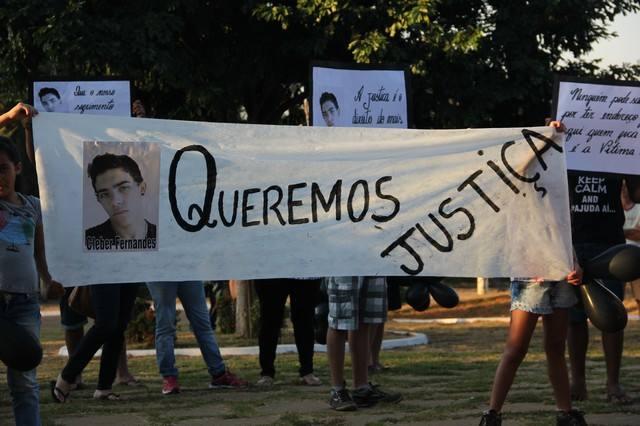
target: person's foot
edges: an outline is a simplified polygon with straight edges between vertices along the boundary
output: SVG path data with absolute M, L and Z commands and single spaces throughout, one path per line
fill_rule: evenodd
M 69 398 L 71 389 L 71 385 L 65 381 L 59 376 L 57 380 L 50 382 L 50 387 L 51 395 L 55 403 L 66 403 Z
M 244 388 L 248 387 L 248 382 L 239 378 L 232 373 L 227 369 L 223 373 L 218 376 L 214 377 L 213 376 L 209 386 L 210 389 L 233 388 Z
M 55 402 L 63 403 L 67 401 L 69 397 L 70 393 L 76 386 L 76 384 L 68 382 L 62 378 L 61 373 L 55 381 L 51 381 L 51 392 Z
M 274 384 L 274 378 L 273 378 L 269 376 L 261 376 L 259 380 L 256 382 L 256 386 L 263 388 L 269 388 L 273 386 Z
M 143 385 L 141 381 L 130 375 L 130 376 L 120 378 L 117 378 L 115 384 L 119 386 L 123 386 L 138 387 Z
M 311 386 L 318 386 L 322 383 L 320 379 L 312 373 L 308 374 L 300 377 L 300 382 L 302 385 Z
M 479 426 L 501 426 L 502 422 L 502 415 L 491 408 L 490 410 L 483 412 Z
M 584 415 L 581 411 L 574 409 L 569 410 L 571 411 L 561 411 L 557 413 L 556 420 L 556 426 L 587 426 L 586 420 L 584 419 Z
M 369 374 L 373 374 L 385 371 L 389 369 L 390 368 L 379 363 L 374 363 L 376 364 L 370 365 L 368 367 L 368 372 Z
M 176 394 L 180 392 L 180 387 L 176 376 L 167 376 L 163 378 L 162 394 L 167 395 Z
M 614 386 L 607 386 L 607 401 L 613 404 L 618 405 L 626 405 L 631 403 L 632 399 L 620 385 L 616 385 Z
M 584 401 L 588 399 L 588 394 L 586 384 L 585 382 L 572 382 L 571 385 L 571 399 L 575 401 Z
M 109 390 L 95 390 L 93 396 L 93 398 L 97 400 L 110 401 L 119 401 L 122 399 L 119 394 L 114 393 L 111 389 L 107 389 Z
M 353 411 L 357 410 L 357 406 L 346 388 L 343 388 L 339 390 L 331 389 L 329 404 L 331 408 L 337 411 Z
M 384 403 L 399 403 L 403 398 L 400 393 L 386 392 L 381 389 L 379 385 L 368 384 L 369 386 L 354 390 L 352 394 L 353 399 L 358 406 L 359 407 L 369 407 L 379 402 Z

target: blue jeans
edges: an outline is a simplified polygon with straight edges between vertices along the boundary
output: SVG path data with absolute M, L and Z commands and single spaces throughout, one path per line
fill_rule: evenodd
M 8 368 L 7 373 L 7 379 L 12 399 L 12 404 L 16 425 L 41 425 L 39 407 L 39 387 L 36 375 L 36 369 L 24 372 Z M 39 307 L 38 293 L 31 294 L 4 294 L 0 302 L 0 315 L 4 318 L 23 327 L 39 339 L 41 319 Z
M 179 375 L 175 364 L 174 343 L 176 332 L 176 296 L 180 299 L 197 341 L 210 375 L 216 376 L 225 371 L 225 366 L 212 328 L 209 314 L 206 303 L 203 281 L 184 281 L 180 282 L 149 282 L 147 285 L 154 302 L 156 321 L 155 341 L 157 361 L 160 373 L 163 377 Z

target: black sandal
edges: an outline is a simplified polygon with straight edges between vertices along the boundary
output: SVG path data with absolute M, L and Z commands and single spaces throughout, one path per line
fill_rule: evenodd
M 56 381 L 50 381 L 50 388 L 52 397 L 55 403 L 66 403 L 69 397 L 70 393 L 70 392 L 64 393 L 60 388 L 56 386 Z

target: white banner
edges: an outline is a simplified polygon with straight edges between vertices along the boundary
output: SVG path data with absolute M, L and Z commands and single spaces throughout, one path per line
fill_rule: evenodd
M 340 127 L 399 128 L 409 128 L 406 72 L 400 69 L 347 69 L 319 66 L 312 66 L 312 126 Z
M 40 112 L 49 112 L 104 115 L 131 116 L 131 105 L 130 82 L 125 80 L 105 80 L 103 81 L 34 81 L 32 89 L 34 105 Z
M 555 100 L 556 108 L 556 118 L 564 123 L 567 128 L 566 144 L 567 168 L 573 170 L 630 174 L 640 174 L 640 90 L 640 83 L 627 83 L 620 82 L 598 84 L 579 81 L 562 81 L 558 82 L 558 89 Z
M 385 129 L 319 128 L 225 124 L 92 116 L 73 117 L 55 113 L 39 115 L 33 120 L 48 259 L 52 275 L 67 285 L 112 282 L 202 279 L 243 279 L 277 277 L 416 274 L 438 276 L 536 276 L 559 279 L 572 269 L 567 187 L 562 140 L 551 128 L 452 130 L 433 131 Z

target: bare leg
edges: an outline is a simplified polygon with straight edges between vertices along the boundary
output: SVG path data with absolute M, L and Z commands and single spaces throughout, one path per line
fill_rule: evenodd
M 65 330 L 65 342 L 69 356 L 74 354 L 78 346 L 84 335 L 84 329 L 85 328 L 81 327 L 76 329 L 70 330 Z M 82 383 L 82 378 L 81 374 L 76 377 L 75 384 L 77 385 Z
M 631 401 L 621 386 L 619 380 L 624 340 L 624 330 L 614 333 L 602 332 L 602 341 L 607 373 L 607 393 L 609 398 L 618 403 L 627 403 Z
M 496 371 L 492 388 L 490 404 L 490 408 L 499 413 L 501 410 L 518 368 L 526 355 L 531 338 L 536 326 L 538 316 L 524 311 L 516 310 L 511 312 L 511 319 L 508 336 L 503 356 Z
M 557 407 L 559 410 L 568 411 L 572 409 L 569 379 L 565 356 L 565 347 L 568 330 L 568 309 L 556 309 L 552 314 L 543 316 L 544 336 L 544 345 L 547 359 L 548 375 L 553 389 Z
M 123 344 L 121 352 L 119 357 L 118 364 L 116 382 L 118 384 L 124 384 L 135 383 L 136 381 L 135 377 L 131 373 L 128 368 L 127 348 L 125 339 Z
M 327 353 L 330 371 L 332 387 L 342 387 L 344 383 L 344 370 L 345 348 L 345 343 L 347 339 L 347 331 L 342 331 L 334 329 L 330 327 L 327 333 Z
M 379 357 L 384 334 L 385 323 L 380 324 L 373 324 L 369 326 L 370 331 L 369 335 L 370 345 L 370 354 L 368 366 L 377 369 L 381 368 Z
M 586 321 L 576 323 L 569 324 L 568 339 L 568 344 L 571 368 L 571 395 L 573 399 L 579 401 L 586 400 L 588 396 L 586 384 L 586 378 L 585 367 L 589 336 L 588 325 Z
M 349 333 L 349 347 L 351 355 L 352 364 L 353 384 L 354 390 L 369 384 L 368 375 L 368 364 L 370 348 L 369 342 L 370 324 L 360 323 L 358 329 Z

